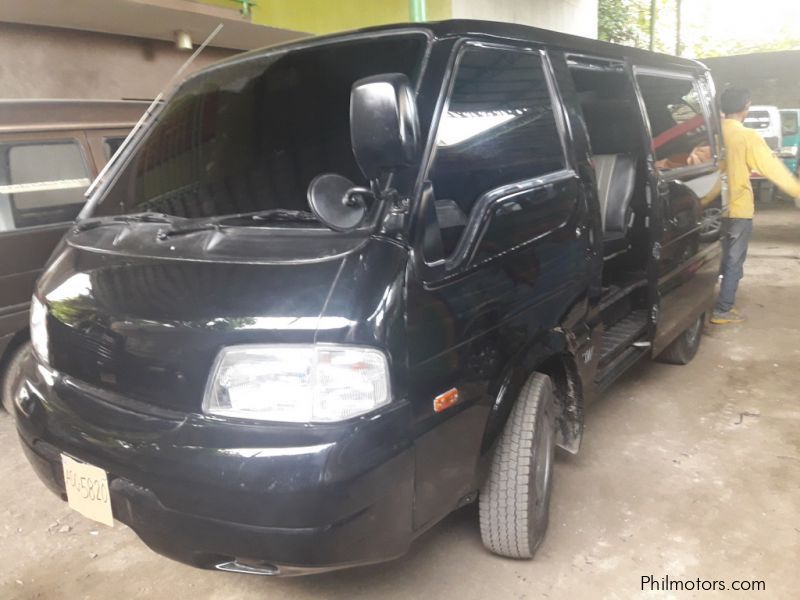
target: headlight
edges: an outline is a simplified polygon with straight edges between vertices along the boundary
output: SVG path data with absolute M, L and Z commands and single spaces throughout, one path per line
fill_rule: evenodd
M 789 146 L 787 147 L 781 147 L 779 155 L 782 157 L 789 158 L 793 158 L 797 157 L 798 153 L 798 146 Z
M 362 415 L 388 403 L 390 399 L 388 367 L 385 355 L 376 349 L 343 346 L 283 345 L 244 345 L 225 348 L 219 354 L 212 369 L 203 404 L 204 413 L 269 421 L 296 422 L 335 422 Z
M 47 310 L 45 304 L 38 300 L 36 296 L 33 295 L 30 308 L 30 330 L 31 340 L 34 351 L 41 362 L 49 365 L 48 340 L 46 321 Z

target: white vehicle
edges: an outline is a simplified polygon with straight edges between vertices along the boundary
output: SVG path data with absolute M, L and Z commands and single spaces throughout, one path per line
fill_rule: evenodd
M 775 106 L 758 105 L 752 106 L 744 120 L 744 125 L 749 128 L 754 129 L 763 137 L 771 149 L 777 152 L 780 149 L 782 136 L 780 110 Z
M 775 106 L 756 105 L 751 107 L 743 122 L 746 127 L 756 130 L 764 139 L 769 147 L 777 154 L 782 146 L 782 123 L 779 109 Z M 771 201 L 774 196 L 775 186 L 760 174 L 753 171 L 750 177 L 756 201 Z

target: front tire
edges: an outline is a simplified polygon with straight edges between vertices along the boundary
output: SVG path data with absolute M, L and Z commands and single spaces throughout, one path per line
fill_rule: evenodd
M 677 337 L 657 358 L 658 361 L 671 364 L 682 365 L 688 364 L 695 356 L 699 347 L 705 321 L 705 314 L 701 314 L 694 323 Z
M 550 378 L 542 373 L 534 373 L 526 382 L 503 430 L 493 456 L 488 478 L 481 491 L 479 500 L 481 537 L 485 546 L 495 554 L 513 558 L 532 558 L 544 538 L 549 518 L 549 505 L 551 493 L 555 443 L 556 405 Z
M 0 397 L 3 409 L 11 415 L 13 415 L 13 395 L 20 376 L 22 364 L 32 350 L 30 342 L 26 342 L 14 349 L 0 374 Z

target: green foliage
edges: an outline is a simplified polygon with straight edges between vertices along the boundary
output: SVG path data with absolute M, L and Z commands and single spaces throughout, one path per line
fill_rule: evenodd
M 649 2 L 641 0 L 600 0 L 598 7 L 598 38 L 604 41 L 638 47 L 646 47 L 649 42 Z
M 705 20 L 714 18 L 718 5 L 708 0 L 683 0 L 683 19 L 681 28 L 682 54 L 698 58 L 769 51 L 800 49 L 800 36 L 792 23 L 774 31 L 762 41 L 743 40 L 733 36 L 722 38 L 709 36 L 704 30 Z M 651 0 L 598 0 L 598 38 L 605 41 L 642 48 L 650 48 L 650 36 Z M 661 52 L 676 53 L 676 10 L 677 0 L 655 0 L 656 11 L 654 49 Z

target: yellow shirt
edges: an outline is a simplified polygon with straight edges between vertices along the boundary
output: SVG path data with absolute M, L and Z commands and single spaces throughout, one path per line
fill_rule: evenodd
M 732 119 L 722 119 L 722 132 L 725 149 L 725 160 L 720 163 L 721 170 L 727 173 L 728 185 L 730 197 L 728 217 L 752 219 L 754 212 L 754 198 L 750 178 L 751 171 L 756 171 L 769 180 L 794 199 L 800 197 L 800 180 L 796 179 L 785 166 L 773 153 L 761 136 L 754 130 L 745 127 L 740 121 Z

